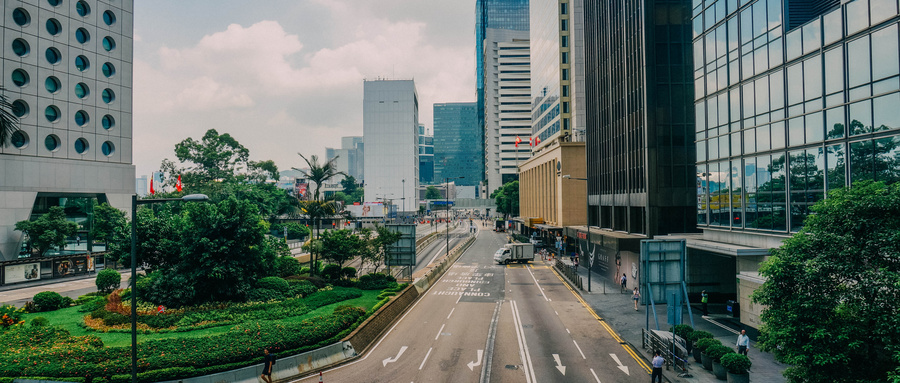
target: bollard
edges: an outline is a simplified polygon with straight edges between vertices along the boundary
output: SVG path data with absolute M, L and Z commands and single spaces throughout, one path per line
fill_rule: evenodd
M 319 382 L 322 383 L 323 381 L 323 374 L 320 370 L 319 377 Z

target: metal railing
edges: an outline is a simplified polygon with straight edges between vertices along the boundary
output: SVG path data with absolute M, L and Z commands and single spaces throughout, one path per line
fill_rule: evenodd
M 576 287 L 581 290 L 584 290 L 583 286 L 583 282 L 582 278 L 577 272 L 576 266 L 567 264 L 558 259 L 557 259 L 554 265 L 555 269 L 564 275 Z
M 689 366 L 688 355 L 684 339 L 668 331 L 648 330 L 642 328 L 642 349 L 648 349 L 652 353 L 658 350 L 665 361 L 666 368 L 674 367 L 676 371 L 680 371 L 679 376 L 685 377 L 689 376 L 688 367 Z

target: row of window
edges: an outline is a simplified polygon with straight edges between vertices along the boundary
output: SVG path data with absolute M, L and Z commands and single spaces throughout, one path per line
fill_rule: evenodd
M 13 12 L 13 19 L 15 23 L 21 27 L 25 27 L 31 24 L 31 15 L 25 8 L 16 8 Z M 82 0 L 76 3 L 76 11 L 80 17 L 87 17 L 91 12 L 91 6 L 86 2 Z M 117 19 L 114 12 L 110 10 L 105 10 L 102 16 L 103 21 L 107 26 L 111 26 L 115 24 Z M 56 35 L 58 34 L 60 29 L 58 21 L 51 18 L 55 23 L 56 33 L 50 30 L 50 22 L 48 19 L 48 30 L 51 34 Z M 50 0 L 48 1 L 53 7 L 57 7 L 63 2 L 60 0 Z
M 28 134 L 22 130 L 18 130 L 11 135 L 10 141 L 13 146 L 18 149 L 25 149 L 30 143 L 30 138 Z M 62 143 L 59 137 L 54 134 L 50 134 L 45 137 L 44 144 L 46 149 L 51 152 L 55 152 L 61 149 Z M 86 154 L 90 148 L 90 144 L 88 140 L 82 137 L 75 140 L 73 147 L 77 154 Z M 101 146 L 101 152 L 107 157 L 112 156 L 115 152 L 115 145 L 110 141 L 105 141 Z
M 29 55 L 31 51 L 30 44 L 25 40 L 21 38 L 17 38 L 13 40 L 12 45 L 13 52 L 20 57 L 25 57 Z M 55 65 L 62 61 L 62 54 L 56 47 L 50 47 L 45 50 L 45 57 L 50 64 Z M 89 66 L 89 62 L 85 56 L 79 55 L 76 59 L 76 65 L 79 70 L 82 71 L 86 70 Z M 104 50 L 111 51 L 115 49 L 116 43 L 112 37 L 106 36 L 103 41 Z M 111 77 L 111 74 L 106 76 Z
M 11 77 L 13 83 L 20 87 L 26 87 L 30 82 L 30 76 L 23 68 L 13 70 Z M 45 89 L 52 94 L 58 94 L 62 87 L 62 83 L 56 76 L 48 76 L 45 80 Z M 90 90 L 87 84 L 80 82 L 75 86 L 74 93 L 80 99 L 84 99 L 90 94 Z M 101 98 L 105 104 L 111 104 L 116 98 L 115 92 L 109 88 L 105 88 L 101 93 Z M 114 66 L 109 62 L 104 65 L 104 73 L 109 72 L 111 77 L 115 70 Z
M 11 103 L 13 113 L 16 117 L 21 119 L 30 114 L 30 106 L 24 100 L 18 99 Z M 45 108 L 44 115 L 48 122 L 54 123 L 60 120 L 61 116 L 61 112 L 57 106 L 53 105 L 50 105 Z M 90 119 L 90 115 L 85 110 L 79 110 L 75 113 L 74 120 L 78 126 L 83 127 L 89 123 Z M 111 115 L 107 114 L 101 118 L 101 125 L 105 130 L 109 130 L 116 126 L 115 118 Z

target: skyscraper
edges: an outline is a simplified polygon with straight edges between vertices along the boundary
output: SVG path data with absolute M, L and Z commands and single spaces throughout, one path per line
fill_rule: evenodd
M 15 222 L 35 218 L 55 206 L 65 207 L 69 219 L 79 224 L 79 237 L 88 239 L 92 202 L 106 202 L 123 210 L 130 208 L 130 198 L 135 192 L 135 169 L 132 164 L 132 129 L 133 1 L 62 1 L 26 0 L 0 4 L 0 11 L 8 22 L 2 23 L 2 74 L 6 88 L 5 95 L 12 103 L 14 114 L 18 117 L 20 130 L 11 135 L 11 145 L 0 148 L 0 200 L 5 201 L 0 210 L 0 260 L 16 259 L 23 240 L 21 232 L 14 231 Z
M 483 168 L 483 153 L 482 142 L 478 140 L 480 136 L 476 113 L 476 103 L 435 103 L 433 116 L 434 142 L 434 173 L 435 181 L 443 183 L 443 178 L 465 177 L 455 181 L 457 185 L 466 186 L 479 186 L 484 173 Z
M 419 183 L 418 172 L 418 98 L 414 80 L 364 80 L 364 110 L 363 121 L 365 154 L 365 201 L 372 202 L 379 200 L 386 200 L 397 206 L 399 211 L 415 211 L 418 207 L 414 203 Z
M 419 124 L 419 180 L 420 184 L 434 184 L 434 151 L 433 136 L 427 133 L 424 125 Z
M 341 137 L 341 148 L 338 149 L 326 147 L 326 159 L 329 160 L 336 158 L 335 163 L 337 170 L 355 178 L 359 182 L 364 181 L 364 167 L 363 169 L 364 150 L 363 137 L 357 136 L 350 136 L 346 137 Z M 344 176 L 338 175 L 330 181 L 333 182 L 338 182 L 344 179 Z

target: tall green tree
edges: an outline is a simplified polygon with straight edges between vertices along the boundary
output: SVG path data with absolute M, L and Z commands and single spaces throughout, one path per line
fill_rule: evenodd
M 433 186 L 428 186 L 426 189 L 425 199 L 428 200 L 439 199 L 441 198 L 441 194 L 437 187 Z
M 496 190 L 491 194 L 491 198 L 495 199 L 495 201 L 497 208 L 497 212 L 510 216 L 517 216 L 519 213 L 519 181 L 513 181 L 505 184 Z
M 8 145 L 12 136 L 18 129 L 18 118 L 13 113 L 13 106 L 5 95 L 6 89 L 0 86 L 0 147 L 4 147 Z
M 321 254 L 323 259 L 337 264 L 343 267 L 346 262 L 364 253 L 364 244 L 358 235 L 347 229 L 325 231 L 321 237 L 323 248 Z
M 339 157 L 335 157 L 323 163 L 319 161 L 318 156 L 313 155 L 308 158 L 302 154 L 298 153 L 307 165 L 307 169 L 302 169 L 292 168 L 299 171 L 311 182 L 315 184 L 314 192 L 311 199 L 306 201 L 300 201 L 300 211 L 312 220 L 316 229 L 316 236 L 318 237 L 320 229 L 320 222 L 321 218 L 335 215 L 338 211 L 338 205 L 333 201 L 326 201 L 320 197 L 320 189 L 329 180 L 338 175 L 347 175 L 342 172 L 338 171 L 336 167 L 335 160 Z M 310 261 L 311 265 L 316 264 L 318 254 L 315 251 Z M 310 267 L 311 271 L 315 271 L 315 267 Z
M 108 243 L 113 239 L 117 231 L 127 231 L 129 228 L 125 212 L 106 203 L 94 207 L 92 219 L 90 236 L 94 239 Z
M 202 184 L 213 182 L 231 181 L 235 176 L 239 168 L 248 166 L 249 160 L 249 150 L 242 145 L 228 133 L 220 134 L 214 129 L 209 129 L 199 141 L 191 138 L 187 138 L 176 144 L 175 149 L 176 156 L 182 163 L 188 162 L 194 165 L 184 176 L 183 182 L 185 185 Z
M 374 266 L 374 272 L 377 272 L 378 268 L 385 263 L 386 260 L 391 248 L 401 237 L 401 233 L 380 225 L 375 225 L 377 237 L 371 238 L 371 247 L 370 260 Z
M 74 234 L 79 226 L 75 223 L 67 220 L 63 207 L 58 206 L 52 206 L 47 213 L 32 221 L 28 220 L 19 221 L 15 225 L 15 230 L 21 231 L 29 237 L 29 247 L 37 250 L 39 256 L 42 256 L 47 251 L 52 248 L 63 248 L 66 244 L 66 238 Z
M 784 373 L 790 382 L 886 382 L 893 370 L 893 381 L 900 381 L 900 371 L 897 367 L 900 356 L 900 316 L 897 309 L 900 296 L 900 182 L 888 186 L 881 182 L 862 181 L 854 184 L 852 188 L 837 189 L 811 208 L 816 213 L 808 216 L 801 231 L 785 241 L 761 267 L 760 273 L 767 280 L 753 295 L 754 302 L 763 305 L 760 347 L 774 353 L 776 359 L 790 365 Z

